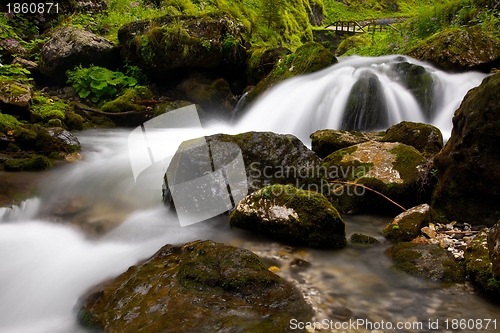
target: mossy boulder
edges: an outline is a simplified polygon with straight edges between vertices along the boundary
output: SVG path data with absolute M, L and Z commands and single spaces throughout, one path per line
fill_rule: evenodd
M 40 57 L 40 72 L 54 81 L 58 83 L 66 83 L 67 79 L 66 75 L 66 71 L 74 69 L 78 65 L 85 67 L 92 65 L 111 68 L 116 67 L 119 62 L 119 51 L 110 41 L 102 37 L 96 35 L 88 31 L 71 26 L 64 26 L 56 29 L 50 33 L 51 38 L 42 46 Z
M 471 282 L 481 291 L 487 295 L 494 298 L 500 296 L 500 279 L 496 278 L 493 273 L 493 265 L 490 257 L 490 253 L 488 247 L 488 230 L 482 229 L 467 247 L 465 251 L 465 266 L 466 272 Z
M 66 114 L 72 111 L 72 106 L 65 102 L 56 98 L 52 98 L 38 94 L 35 94 L 33 101 L 33 105 L 31 110 L 32 114 L 32 118 L 37 121 L 43 122 L 47 122 L 52 119 L 58 119 L 64 121 L 66 117 Z
M 68 131 L 61 128 L 56 127 L 54 128 L 40 129 L 36 136 L 35 150 L 42 153 L 47 154 L 54 152 L 72 153 L 76 151 L 80 150 L 81 147 L 79 142 L 75 135 Z
M 451 71 L 480 70 L 489 72 L 493 66 L 497 66 L 500 55 L 500 41 L 477 26 L 465 29 L 457 28 L 450 28 L 431 36 L 409 51 L 408 55 L 420 60 L 427 61 L 444 70 Z
M 403 207 L 412 207 L 417 205 L 419 181 L 421 177 L 419 166 L 427 160 L 413 147 L 398 143 L 369 141 L 339 150 L 329 155 L 323 160 L 322 169 L 327 172 L 329 181 L 332 182 L 331 194 L 336 197 L 343 212 L 351 212 L 355 213 L 368 212 L 385 213 L 401 211 L 399 207 L 380 195 L 384 195 Z M 362 187 L 340 182 L 354 183 L 370 188 L 371 190 Z M 372 190 L 379 192 L 375 194 Z
M 238 203 L 230 216 L 230 225 L 272 237 L 283 241 L 288 244 L 325 248 L 340 248 L 346 246 L 345 224 L 339 214 L 326 197 L 317 192 L 301 190 L 289 185 L 272 185 L 253 193 Z
M 352 130 L 361 131 L 385 129 L 389 126 L 389 116 L 386 102 L 381 83 L 377 76 L 372 72 L 365 70 L 360 74 L 358 79 L 353 85 L 349 94 L 346 107 L 343 116 L 341 126 L 342 130 Z
M 169 178 L 171 185 L 180 183 L 200 177 L 212 172 L 211 161 L 218 161 L 217 163 L 233 161 L 241 149 L 246 175 L 246 186 L 249 194 L 264 187 L 274 184 L 290 184 L 302 189 L 321 191 L 326 184 L 322 174 L 318 171 L 321 165 L 321 161 L 317 155 L 306 147 L 296 136 L 277 134 L 270 132 L 248 132 L 235 135 L 218 134 L 205 137 L 205 142 L 210 145 L 212 155 L 209 159 L 205 143 L 200 146 L 200 140 L 194 140 L 185 142 L 179 147 L 166 172 L 165 181 Z M 215 149 L 220 142 L 223 146 L 227 143 L 233 143 L 235 149 Z
M 500 211 L 497 206 L 500 201 L 500 131 L 500 102 L 498 95 L 500 84 L 500 74 L 496 74 L 483 80 L 480 86 L 469 91 L 453 118 L 453 128 L 451 136 L 440 154 L 434 158 L 434 167 L 437 171 L 438 182 L 433 193 L 432 206 L 443 213 L 447 219 L 470 223 L 472 225 L 486 225 L 491 226 L 500 220 Z
M 393 80 L 398 82 L 406 88 L 415 98 L 421 109 L 426 121 L 430 122 L 433 118 L 433 114 L 434 108 L 433 104 L 434 98 L 434 87 L 435 85 L 433 79 L 432 74 L 426 71 L 426 69 L 422 66 L 410 63 L 406 61 L 391 64 L 391 70 L 394 72 L 389 74 L 394 76 Z
M 395 268 L 399 269 L 411 274 L 435 281 L 446 282 L 463 282 L 465 278 L 464 268 L 459 262 L 455 261 L 448 251 L 441 248 L 437 245 L 420 244 L 409 242 L 402 242 L 395 245 L 388 249 L 386 253 L 395 262 Z
M 86 299 L 78 315 L 80 323 L 87 328 L 100 330 L 106 332 L 204 332 L 291 332 L 289 323 L 292 318 L 296 318 L 300 321 L 311 321 L 312 310 L 296 289 L 287 282 L 268 270 L 265 264 L 253 252 L 210 241 L 196 241 L 179 246 L 166 245 L 149 259 L 142 263 L 131 267 L 123 274 L 95 288 Z
M 488 247 L 490 259 L 492 263 L 492 270 L 494 278 L 500 281 L 500 221 L 490 228 L 488 235 Z
M 30 86 L 11 80 L 0 80 L 0 106 L 2 113 L 12 115 L 28 120 L 30 116 L 30 109 L 32 101 L 32 89 Z
M 244 66 L 247 56 L 244 46 L 245 42 L 242 36 L 243 25 L 239 24 L 235 19 L 227 15 L 212 13 L 204 15 L 196 16 L 181 15 L 177 16 L 168 15 L 150 20 L 136 21 L 126 24 L 119 29 L 118 37 L 122 47 L 122 57 L 127 58 L 148 72 L 164 72 L 175 69 L 196 68 L 215 68 L 219 66 Z
M 138 87 L 126 89 L 123 94 L 122 94 L 115 99 L 111 101 L 105 103 L 101 108 L 102 111 L 107 112 L 117 113 L 122 112 L 133 111 L 138 112 L 146 110 L 146 106 L 137 103 L 138 101 L 143 100 L 149 99 L 152 97 L 152 93 L 150 89 L 142 86 L 138 86 Z
M 21 127 L 21 123 L 14 117 L 12 115 L 4 114 L 0 112 L 0 133 L 6 134 L 7 132 L 15 130 L 20 128 Z
M 379 140 L 385 142 L 400 142 L 415 148 L 426 157 L 431 157 L 439 153 L 443 146 L 443 137 L 441 131 L 435 126 L 428 124 L 403 121 L 387 129 L 385 135 Z
M 393 242 L 408 242 L 419 236 L 422 228 L 428 225 L 432 222 L 432 218 L 431 207 L 427 204 L 423 204 L 418 206 L 411 208 L 395 217 L 384 229 L 383 232 L 384 237 Z
M 34 150 L 35 148 L 36 143 L 37 139 L 37 133 L 34 129 L 25 127 L 20 127 L 14 131 L 13 136 L 15 140 L 15 143 L 23 150 Z
M 273 48 L 254 48 L 248 62 L 248 70 L 250 78 L 249 81 L 250 84 L 255 84 L 257 83 L 268 75 L 276 64 L 281 61 L 288 55 L 292 53 L 288 48 L 282 47 Z
M 41 171 L 49 168 L 53 165 L 48 158 L 44 156 L 39 155 L 36 155 L 21 159 L 9 159 L 4 163 L 4 167 L 6 171 L 16 172 L 17 171 Z
M 237 101 L 231 90 L 229 83 L 223 78 L 207 73 L 194 73 L 181 82 L 177 87 L 177 89 L 184 98 L 200 105 L 203 109 L 209 113 L 216 113 L 227 116 L 231 113 Z
M 335 151 L 375 139 L 378 135 L 375 133 L 364 133 L 357 131 L 334 130 L 328 129 L 323 130 L 318 130 L 310 135 L 311 141 L 311 148 L 320 158 L 324 158 Z
M 276 64 L 268 75 L 256 85 L 255 89 L 248 95 L 248 100 L 252 101 L 259 96 L 264 93 L 276 84 L 288 78 L 298 75 L 306 74 L 315 72 L 330 66 L 338 62 L 333 53 L 320 44 L 315 42 L 308 42 L 297 49 L 294 53 L 287 56 L 281 61 Z

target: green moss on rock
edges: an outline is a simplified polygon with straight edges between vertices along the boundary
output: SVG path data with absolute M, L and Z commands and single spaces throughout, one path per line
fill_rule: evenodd
M 404 121 L 387 128 L 385 135 L 379 140 L 383 142 L 399 142 L 414 147 L 422 154 L 427 157 L 435 156 L 443 147 L 443 139 L 441 131 L 436 127 L 428 124 Z
M 264 188 L 248 196 L 238 204 L 230 216 L 230 225 L 274 237 L 287 243 L 297 245 L 304 245 L 312 247 L 333 248 L 338 248 L 346 246 L 345 225 L 339 214 L 326 197 L 317 192 L 301 190 L 289 185 L 273 185 Z
M 0 133 L 4 133 L 5 134 L 9 131 L 19 129 L 21 125 L 21 124 L 16 118 L 11 115 L 5 114 L 0 113 Z
M 393 242 L 408 242 L 419 236 L 421 233 L 421 229 L 429 224 L 432 220 L 431 209 L 429 205 L 423 204 L 400 214 L 391 221 L 383 230 L 383 236 Z
M 106 332 L 161 332 L 170 333 L 182 331 L 189 332 L 243 331 L 248 332 L 289 332 L 289 320 L 294 317 L 301 321 L 311 320 L 312 310 L 295 288 L 267 269 L 266 265 L 253 252 L 210 241 L 196 241 L 179 246 L 165 245 L 151 258 L 136 266 L 132 266 L 122 275 L 95 288 L 87 298 L 78 316 L 80 323 L 87 328 L 101 328 Z
M 378 244 L 381 242 L 380 241 L 373 237 L 366 235 L 358 233 L 355 233 L 350 236 L 350 242 L 354 244 L 365 245 L 371 245 Z
M 6 171 L 41 171 L 49 168 L 53 165 L 48 158 L 44 156 L 36 155 L 29 158 L 23 159 L 10 159 L 5 162 L 4 166 Z
M 143 105 L 135 103 L 140 100 L 150 99 L 152 96 L 152 92 L 146 87 L 141 86 L 133 88 L 126 89 L 124 93 L 112 101 L 105 103 L 101 108 L 102 111 L 107 112 L 114 112 L 139 111 L 143 111 L 147 108 Z

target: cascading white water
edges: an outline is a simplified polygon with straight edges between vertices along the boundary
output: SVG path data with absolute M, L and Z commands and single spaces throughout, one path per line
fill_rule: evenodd
M 333 66 L 311 74 L 289 79 L 274 87 L 251 107 L 240 120 L 237 125 L 240 130 L 265 130 L 281 133 L 292 133 L 308 145 L 310 142 L 309 135 L 317 130 L 324 129 L 342 129 L 341 124 L 349 95 L 353 86 L 363 72 L 368 71 L 376 75 L 381 82 L 388 109 L 389 119 L 391 125 L 404 120 L 411 121 L 424 122 L 424 116 L 414 96 L 401 83 L 391 70 L 392 65 L 402 60 L 400 56 L 393 55 L 374 58 L 356 57 L 340 58 L 339 63 Z M 430 123 L 441 129 L 444 137 L 448 138 L 451 132 L 453 112 L 457 109 L 468 90 L 479 85 L 486 75 L 482 73 L 472 72 L 456 74 L 451 74 L 438 70 L 423 62 L 404 56 L 405 61 L 416 65 L 423 66 L 432 76 L 434 84 L 434 98 L 435 111 Z
M 236 230 L 230 230 L 224 218 L 181 228 L 176 218 L 160 204 L 161 191 L 138 186 L 134 181 L 127 144 L 128 130 L 108 130 L 77 133 L 82 143 L 84 160 L 52 170 L 40 187 L 40 197 L 28 200 L 19 207 L 0 209 L 0 333 L 63 333 L 80 332 L 75 317 L 75 308 L 79 299 L 91 286 L 123 272 L 130 266 L 151 255 L 167 243 L 178 244 L 197 239 L 211 239 L 223 241 L 247 235 Z M 219 132 L 233 133 L 251 130 L 294 134 L 308 144 L 310 134 L 318 129 L 339 128 L 350 90 L 364 68 L 377 76 L 382 84 L 392 124 L 402 120 L 422 121 L 424 118 L 414 97 L 388 74 L 388 64 L 395 56 L 375 58 L 350 58 L 341 60 L 340 64 L 316 73 L 287 80 L 276 87 L 250 109 L 236 125 L 213 127 L 206 130 L 189 130 L 186 135 L 192 138 Z M 88 238 L 78 229 L 63 218 L 56 221 L 45 217 L 45 210 L 52 202 L 71 196 L 82 197 L 94 207 L 102 207 L 95 210 L 89 220 L 105 213 L 118 215 L 122 222 L 118 227 L 98 238 Z M 435 79 L 438 110 L 432 122 L 446 133 L 451 129 L 451 117 L 466 92 L 479 84 L 485 75 L 477 73 L 447 74 L 406 57 L 408 61 L 425 66 Z M 393 307 L 404 307 L 396 300 L 384 299 L 386 289 L 372 290 L 366 296 L 357 294 L 357 289 L 369 288 L 369 284 L 359 285 L 364 280 L 371 280 L 375 268 L 360 263 L 360 254 L 351 249 L 340 256 L 317 254 L 316 259 L 326 268 L 329 264 L 332 256 L 336 258 L 335 268 L 346 264 L 351 273 L 363 277 L 351 286 L 354 299 L 362 309 L 367 303 L 377 307 L 394 303 Z M 431 295 L 422 298 L 420 302 L 440 304 L 444 301 Z M 173 151 L 177 147 L 160 132 L 156 139 L 163 140 Z M 386 288 L 398 292 L 409 288 L 391 285 Z M 421 312 L 424 308 L 409 308 L 408 312 Z M 360 228 L 366 233 L 370 233 L 365 222 Z M 421 289 L 413 294 L 422 294 Z M 259 243 L 262 249 L 266 243 Z

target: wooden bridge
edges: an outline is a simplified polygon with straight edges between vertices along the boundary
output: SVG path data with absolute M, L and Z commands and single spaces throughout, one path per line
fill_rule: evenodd
M 343 33 L 341 32 L 354 34 L 357 33 L 366 33 L 370 32 L 374 33 L 377 31 L 381 32 L 385 29 L 392 29 L 398 32 L 401 32 L 391 24 L 398 22 L 400 22 L 405 19 L 389 18 L 391 19 L 383 19 L 359 21 L 338 21 L 327 25 L 324 29 L 332 30 L 336 32 Z

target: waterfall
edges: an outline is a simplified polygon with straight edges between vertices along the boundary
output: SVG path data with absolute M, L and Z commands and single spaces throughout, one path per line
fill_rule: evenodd
M 310 142 L 309 135 L 317 130 L 330 129 L 382 130 L 403 120 L 429 123 L 440 128 L 445 138 L 449 137 L 452 127 L 452 117 L 467 92 L 481 83 L 487 74 L 473 72 L 452 74 L 441 71 L 425 63 L 406 56 L 392 55 L 372 58 L 354 56 L 339 59 L 339 63 L 318 72 L 285 80 L 274 87 L 250 107 L 236 125 L 239 131 L 252 130 L 265 130 L 280 133 L 292 133 L 308 145 Z M 353 113 L 351 123 L 345 113 L 350 109 Z M 372 105 L 378 100 L 381 105 Z M 383 120 L 370 121 L 377 117 Z

